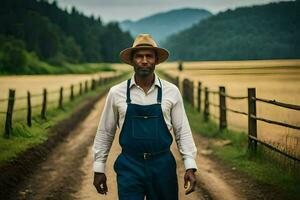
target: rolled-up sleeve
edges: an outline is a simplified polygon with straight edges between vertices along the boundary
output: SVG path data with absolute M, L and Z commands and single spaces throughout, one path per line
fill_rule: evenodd
M 176 95 L 176 100 L 173 107 L 171 111 L 171 120 L 174 132 L 175 138 L 179 151 L 182 156 L 184 164 L 186 170 L 189 169 L 196 169 L 197 171 L 197 166 L 195 160 L 197 152 L 197 149 L 194 142 L 190 126 L 187 117 L 184 107 L 183 100 L 181 95 L 178 89 L 177 88 Z
M 93 168 L 94 172 L 100 172 L 105 173 L 105 170 L 106 162 L 112 143 L 113 142 L 117 126 L 118 116 L 118 114 L 117 109 L 114 102 L 114 96 L 113 87 L 109 92 L 107 96 L 103 111 L 100 119 L 96 134 L 94 139 L 93 150 L 93 155 L 94 161 Z

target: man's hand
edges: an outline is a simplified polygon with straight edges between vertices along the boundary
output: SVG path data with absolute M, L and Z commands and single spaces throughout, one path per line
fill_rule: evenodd
M 93 183 L 98 192 L 98 193 L 107 195 L 106 194 L 108 191 L 107 185 L 106 183 L 107 179 L 105 174 L 104 173 L 100 173 L 96 172 L 94 174 L 94 181 Z
M 188 186 L 188 181 L 189 183 L 189 187 L 186 191 L 185 194 L 187 195 L 193 192 L 194 190 L 195 192 L 196 182 L 196 178 L 194 173 L 194 169 L 189 169 L 187 170 L 186 171 L 184 177 L 184 188 L 186 189 Z

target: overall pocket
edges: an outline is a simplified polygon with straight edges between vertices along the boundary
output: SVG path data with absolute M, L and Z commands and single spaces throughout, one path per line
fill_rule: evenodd
M 158 124 L 159 116 L 133 116 L 132 119 L 132 125 L 133 137 L 139 139 L 156 139 L 157 134 L 158 130 Z

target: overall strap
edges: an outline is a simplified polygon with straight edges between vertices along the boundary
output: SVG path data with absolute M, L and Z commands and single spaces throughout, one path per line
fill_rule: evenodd
M 131 79 L 128 79 L 127 84 L 127 98 L 126 103 L 129 104 L 131 103 L 130 92 L 130 85 Z
M 161 104 L 162 100 L 162 85 L 160 79 L 158 78 L 160 85 L 160 87 L 158 87 L 157 101 L 158 104 Z

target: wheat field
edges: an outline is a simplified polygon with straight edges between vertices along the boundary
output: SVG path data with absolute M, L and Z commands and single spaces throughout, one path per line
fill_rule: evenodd
M 300 105 L 300 60 L 266 60 L 262 61 L 225 61 L 203 62 L 187 62 L 183 63 L 184 70 L 180 72 L 177 69 L 178 63 L 171 63 L 161 64 L 160 69 L 165 71 L 173 77 L 179 76 L 181 81 L 187 77 L 194 82 L 194 86 L 198 86 L 198 81 L 201 81 L 203 87 L 207 87 L 211 90 L 218 90 L 220 86 L 225 86 L 227 94 L 234 96 L 247 96 L 247 88 L 256 88 L 256 97 L 273 100 L 296 105 Z M 257 123 L 257 134 L 259 139 L 266 141 L 288 152 L 300 157 L 300 131 L 293 129 L 279 126 L 259 121 Z M 261 102 L 257 102 L 257 116 L 264 118 L 299 126 L 300 124 L 300 112 L 293 110 L 268 104 Z M 248 128 L 248 120 L 247 116 L 242 115 L 230 112 L 227 112 L 227 122 L 230 129 L 247 132 Z M 226 98 L 226 104 L 228 108 L 248 113 L 248 106 L 247 99 L 243 100 L 233 100 Z M 210 100 L 216 104 L 220 103 L 218 95 L 210 94 Z M 219 109 L 210 105 L 210 111 L 214 116 L 219 116 Z M 218 119 L 212 118 L 216 121 Z
M 201 81 L 203 87 L 209 87 L 210 90 L 218 90 L 218 86 L 225 86 L 227 94 L 234 96 L 247 96 L 247 88 L 256 87 L 256 96 L 261 98 L 268 99 L 291 104 L 300 105 L 300 60 L 266 60 L 262 61 L 221 61 L 199 62 L 183 62 L 184 69 L 181 73 L 177 70 L 178 62 L 169 62 L 158 65 L 157 69 L 162 70 L 175 77 L 178 75 L 181 81 L 185 78 L 193 79 L 195 87 Z M 103 72 L 99 74 L 67 75 L 7 76 L 0 77 L 0 99 L 7 98 L 9 88 L 14 88 L 16 91 L 16 97 L 26 96 L 27 90 L 30 90 L 32 94 L 41 94 L 44 87 L 50 91 L 58 91 L 61 86 L 65 88 L 64 97 L 65 99 L 69 98 L 69 86 L 74 83 L 74 91 L 77 95 L 79 88 L 79 82 L 89 81 L 89 88 L 91 79 L 114 75 L 114 72 Z M 257 124 L 257 133 L 259 139 L 264 140 L 287 151 L 300 156 L 300 131 L 258 121 Z M 268 104 L 257 102 L 257 116 L 294 125 L 300 126 L 300 112 Z M 231 112 L 227 112 L 227 116 L 228 126 L 230 129 L 247 132 L 248 121 L 247 116 L 236 114 Z M 247 100 L 231 100 L 227 98 L 226 101 L 227 107 L 233 109 L 248 113 Z M 128 65 L 121 64 L 111 64 L 120 74 L 133 68 Z M 15 108 L 25 107 L 27 100 L 16 100 Z M 58 100 L 58 94 L 49 94 L 48 101 Z M 217 108 L 210 106 L 210 111 L 213 115 L 218 116 L 219 112 Z M 210 95 L 210 101 L 218 104 L 218 95 Z M 32 99 L 32 105 L 37 104 L 41 104 L 42 97 Z M 6 111 L 6 102 L 0 102 L 0 112 Z M 0 124 L 3 124 L 6 115 L 0 114 Z
M 16 98 L 14 108 L 13 121 L 24 121 L 26 124 L 26 117 L 27 113 L 26 109 L 17 111 L 16 110 L 28 107 L 27 106 L 27 99 L 22 97 L 27 97 L 27 91 L 30 91 L 32 97 L 31 98 L 32 111 L 33 115 L 40 114 L 41 110 L 43 89 L 46 88 L 48 93 L 47 98 L 47 109 L 50 109 L 54 107 L 58 107 L 59 91 L 62 86 L 64 88 L 63 97 L 63 101 L 65 102 L 69 101 L 70 97 L 70 87 L 73 83 L 74 87 L 74 96 L 78 95 L 79 91 L 79 84 L 82 83 L 82 88 L 84 91 L 85 81 L 88 81 L 88 88 L 91 89 L 91 83 L 92 79 L 98 80 L 102 77 L 108 77 L 113 76 L 119 74 L 119 72 L 100 72 L 102 73 L 90 74 L 80 74 L 76 75 L 72 74 L 68 75 L 35 75 L 13 76 L 0 76 L 0 131 L 3 131 L 6 115 L 5 113 L 7 109 L 7 101 L 9 89 L 14 89 Z M 21 97 L 23 99 L 17 99 Z

